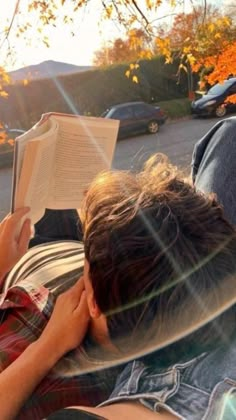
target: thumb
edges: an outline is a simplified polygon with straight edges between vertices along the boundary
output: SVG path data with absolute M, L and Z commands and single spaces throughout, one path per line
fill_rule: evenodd
M 87 297 L 86 292 L 84 289 L 83 292 L 82 291 L 81 296 L 78 304 L 77 307 L 74 312 L 77 315 L 79 315 L 86 320 L 89 320 L 89 311 L 87 301 Z
M 84 335 L 86 333 L 89 321 L 90 321 L 90 315 L 88 307 L 87 300 L 86 292 L 84 290 L 81 295 L 79 303 L 77 307 L 74 311 L 74 313 L 79 320 L 80 326 L 80 331 L 81 335 Z
M 2 233 L 6 224 L 7 220 L 5 217 L 1 222 L 0 225 L 0 235 Z
M 20 253 L 25 253 L 28 248 L 28 246 L 31 234 L 31 223 L 30 219 L 26 219 L 24 222 L 22 227 L 21 230 L 18 241 L 18 248 Z

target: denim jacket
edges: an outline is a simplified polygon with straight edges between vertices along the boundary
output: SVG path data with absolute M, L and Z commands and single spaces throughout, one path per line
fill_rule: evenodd
M 185 363 L 176 364 L 164 370 L 154 365 L 146 365 L 141 361 L 137 360 L 129 363 L 118 377 L 115 387 L 109 399 L 100 405 L 101 406 L 116 402 L 135 400 L 152 410 L 158 412 L 160 408 L 164 408 L 181 419 L 188 420 L 229 420 L 236 419 L 236 338 L 230 342 L 208 353 L 204 353 Z

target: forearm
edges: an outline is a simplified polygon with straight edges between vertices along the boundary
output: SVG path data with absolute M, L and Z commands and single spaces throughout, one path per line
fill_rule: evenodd
M 50 349 L 50 344 L 41 338 L 32 344 L 4 371 L 0 375 L 0 394 L 1 420 L 12 420 L 17 414 L 22 406 L 39 383 L 52 368 L 60 357 L 62 356 L 57 349 L 53 348 Z
M 81 279 L 70 289 L 58 297 L 51 317 L 40 338 L 30 345 L 26 349 L 9 367 L 0 374 L 0 420 L 11 420 L 16 417 L 20 409 L 32 393 L 35 388 L 48 373 L 59 359 L 67 352 L 75 348 L 80 345 L 87 331 L 90 319 L 83 279 Z

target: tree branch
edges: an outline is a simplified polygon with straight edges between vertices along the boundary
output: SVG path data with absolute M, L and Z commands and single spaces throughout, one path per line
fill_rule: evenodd
M 148 20 L 142 11 L 139 7 L 136 1 L 137 0 L 132 0 L 132 4 L 133 4 L 135 8 L 139 13 L 146 23 L 147 27 L 149 25 L 149 21 Z
M 10 24 L 5 36 L 0 45 L 0 50 L 4 44 L 8 39 L 13 25 L 14 21 L 19 9 L 20 1 L 22 0 L 17 0 L 16 3 L 12 17 Z

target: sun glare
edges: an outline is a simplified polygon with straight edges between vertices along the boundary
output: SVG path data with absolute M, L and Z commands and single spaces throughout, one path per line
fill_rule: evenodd
M 100 47 L 104 37 L 98 24 L 100 11 L 99 8 L 93 8 L 93 13 L 89 9 L 85 12 L 79 13 L 74 26 L 65 24 L 61 20 L 61 24 L 56 27 L 50 26 L 43 29 L 44 35 L 48 38 L 49 44 L 49 48 L 40 41 L 40 35 L 39 31 L 40 25 L 34 13 L 31 13 L 31 21 L 32 27 L 27 34 L 27 37 L 22 36 L 18 38 L 13 34 L 10 39 L 10 42 L 12 55 L 7 56 L 7 42 L 2 52 L 2 59 L 4 65 L 8 71 L 16 69 L 20 67 L 38 63 L 43 61 L 50 60 L 60 61 L 78 65 L 92 65 L 94 52 Z M 16 0 L 9 0 L 6 2 L 0 1 L 0 9 L 2 29 L 9 25 L 14 12 Z M 27 1 L 20 2 L 23 13 L 20 19 L 24 20 L 24 13 L 27 14 Z M 63 14 L 64 17 L 65 9 L 63 9 Z M 75 33 L 74 37 L 71 32 Z

